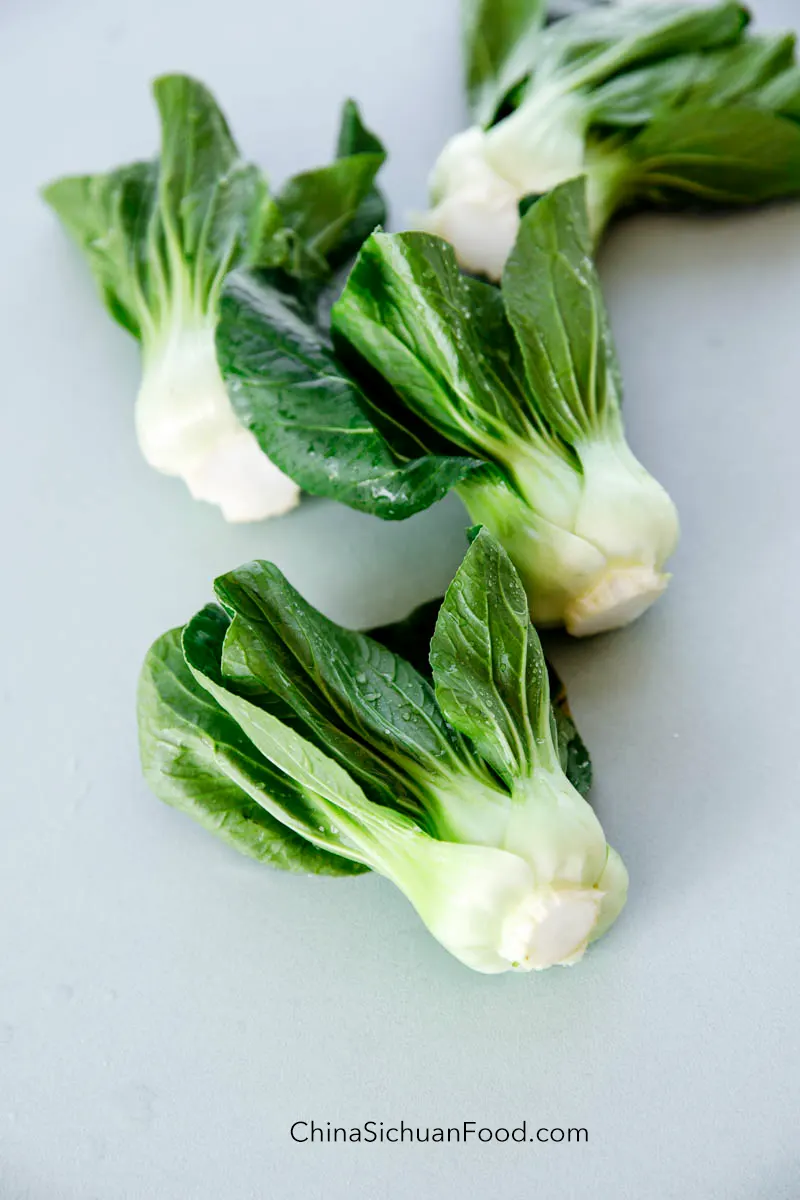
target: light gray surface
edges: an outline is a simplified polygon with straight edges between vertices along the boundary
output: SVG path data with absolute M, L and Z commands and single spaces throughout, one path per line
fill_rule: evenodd
M 397 20 L 373 0 L 199 1 L 7 0 L 0 17 L 0 83 L 4 160 L 0 193 L 4 668 L 0 685 L 3 779 L 0 837 L 0 1197 L 4 1200 L 350 1200 L 499 1196 L 565 1200 L 794 1200 L 800 1192 L 797 914 L 800 909 L 797 696 L 800 474 L 800 207 L 720 221 L 632 220 L 614 234 L 602 263 L 627 382 L 630 442 L 679 503 L 685 531 L 668 597 L 632 630 L 559 651 L 581 725 L 595 756 L 601 817 L 632 872 L 631 903 L 622 921 L 577 969 L 489 979 L 470 974 L 434 944 L 400 895 L 375 877 L 347 882 L 281 876 L 241 859 L 149 796 L 138 775 L 133 706 L 136 673 L 149 640 L 203 603 L 213 574 L 252 556 L 273 557 L 313 602 L 352 624 L 391 618 L 444 587 L 462 552 L 464 517 L 456 501 L 395 527 L 316 501 L 272 526 L 231 528 L 141 461 L 131 429 L 137 350 L 100 310 L 85 268 L 34 195 L 36 185 L 60 172 L 104 167 L 152 151 L 156 129 L 146 81 L 164 68 L 192 70 L 215 88 L 245 149 L 280 177 L 327 156 L 340 97 L 354 93 L 395 154 L 386 176 L 397 214 L 422 201 L 425 170 L 441 138 L 460 123 L 455 0 L 404 0 Z M 288 1139 L 291 1120 L 312 1118 L 348 1126 L 363 1121 L 587 1126 L 586 1146 L 297 1146 Z M 775 24 L 792 20 L 795 0 L 774 0 L 761 11 Z

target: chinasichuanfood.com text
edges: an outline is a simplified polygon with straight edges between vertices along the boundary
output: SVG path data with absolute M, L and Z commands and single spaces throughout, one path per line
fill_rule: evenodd
M 329 1121 L 318 1123 L 312 1120 L 296 1120 L 290 1126 L 290 1138 L 297 1143 L 363 1142 L 368 1143 L 384 1142 L 425 1143 L 511 1142 L 518 1143 L 588 1143 L 589 1137 L 586 1127 L 538 1126 L 525 1120 L 514 1126 L 482 1126 L 472 1120 L 449 1126 L 419 1126 L 401 1121 L 395 1124 L 371 1120 L 355 1126 L 338 1126 Z

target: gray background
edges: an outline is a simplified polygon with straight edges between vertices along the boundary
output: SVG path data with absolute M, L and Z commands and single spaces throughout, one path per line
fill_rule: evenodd
M 596 800 L 608 835 L 631 868 L 631 904 L 615 929 L 576 969 L 490 978 L 469 974 L 431 940 L 399 893 L 376 877 L 346 882 L 282 876 L 240 858 L 151 797 L 138 777 L 133 701 L 138 666 L 151 639 L 205 602 L 213 575 L 253 556 L 274 558 L 313 602 L 351 624 L 391 619 L 444 587 L 462 555 L 465 517 L 455 499 L 396 527 L 317 501 L 268 526 L 232 527 L 142 462 L 132 431 L 138 351 L 101 311 L 85 266 L 34 194 L 38 184 L 62 172 L 103 168 L 153 151 L 157 131 L 146 82 L 163 69 L 189 69 L 214 87 L 245 150 L 278 180 L 329 156 L 341 97 L 353 93 L 394 153 L 385 177 L 397 220 L 424 200 L 424 175 L 443 137 L 463 123 L 458 73 L 456 0 L 342 1 L 76 0 L 6 0 L 0 17 L 2 470 L 4 666 L 0 683 L 3 779 L 0 836 L 0 1197 L 4 1200 L 202 1200 L 529 1196 L 550 1200 L 788 1200 L 800 1194 L 797 916 L 800 906 L 798 773 L 800 206 L 716 220 L 633 219 L 613 233 L 601 260 L 627 384 L 629 440 L 679 504 L 685 529 L 668 597 L 631 630 L 556 651 L 597 768 Z M 586 1146 L 297 1146 L 288 1139 L 291 1120 L 367 1121 L 587 1126 Z M 795 0 L 762 0 L 765 26 L 796 20 Z

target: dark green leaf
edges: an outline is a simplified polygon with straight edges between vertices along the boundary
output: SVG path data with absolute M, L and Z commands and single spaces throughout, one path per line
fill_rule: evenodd
M 371 803 L 353 777 L 338 763 L 268 706 L 256 704 L 233 689 L 219 668 L 219 647 L 210 642 L 199 626 L 205 623 L 202 612 L 182 631 L 183 656 L 195 679 L 236 723 L 275 777 L 267 788 L 250 770 L 236 771 L 236 763 L 225 757 L 226 770 L 234 769 L 233 778 L 280 823 L 323 850 L 334 852 L 366 865 L 384 861 L 393 839 L 419 836 L 419 828 L 406 817 L 386 807 Z
M 302 797 L 292 795 L 293 787 L 258 754 L 239 726 L 198 683 L 186 664 L 181 647 L 181 630 L 173 630 L 157 640 L 148 654 L 140 678 L 138 704 L 141 756 L 146 781 L 161 800 L 187 813 L 213 833 L 244 854 L 283 869 L 324 874 L 351 874 L 365 870 L 361 865 L 335 854 L 325 853 L 275 819 L 236 781 L 246 775 L 253 791 L 300 802 Z M 219 649 L 229 621 L 220 610 L 211 605 L 194 619 L 197 636 L 209 645 Z
M 537 73 L 532 84 L 545 83 L 560 72 L 567 78 L 572 88 L 596 87 L 620 73 L 651 61 L 732 44 L 738 41 L 750 18 L 747 10 L 737 3 L 723 3 L 707 7 L 684 3 L 667 3 L 626 7 L 615 5 L 592 8 L 553 24 L 542 35 L 537 57 Z
M 771 37 L 749 38 L 735 45 L 716 51 L 675 56 L 617 76 L 594 92 L 591 97 L 592 119 L 597 124 L 620 127 L 642 126 L 671 109 L 686 105 L 709 104 L 715 107 L 738 103 L 751 103 L 770 108 L 770 102 L 764 103 L 761 93 L 770 80 L 781 77 L 794 59 L 794 39 L 792 35 L 776 35 Z
M 337 160 L 329 166 L 297 175 L 286 183 L 277 198 L 277 204 L 286 226 L 295 233 L 294 272 L 322 278 L 353 257 L 369 234 L 387 219 L 384 198 L 375 185 L 375 178 L 387 156 L 380 139 L 364 126 L 355 102 L 348 99 L 343 107 L 337 146 Z
M 539 640 L 530 622 L 528 601 L 522 583 L 504 549 L 483 529 L 473 542 L 445 596 L 433 635 L 430 658 L 438 703 L 451 725 L 471 740 L 478 752 L 510 786 L 517 777 L 530 775 L 537 765 L 551 766 L 556 753 L 552 741 L 547 671 Z
M 633 186 L 636 200 L 659 206 L 679 207 L 683 206 L 734 205 L 757 203 L 800 192 L 800 128 L 790 121 L 749 107 L 694 107 L 656 120 L 630 143 L 627 150 L 632 163 Z
M 404 519 L 436 502 L 480 464 L 461 457 L 426 456 L 402 463 L 370 417 L 362 393 L 336 357 L 329 342 L 299 303 L 253 273 L 241 273 L 230 279 L 223 295 L 217 338 L 218 358 L 235 412 L 244 425 L 252 431 L 269 458 L 308 492 L 333 498 L 386 519 Z
M 377 227 L 386 225 L 387 211 L 385 198 L 377 186 L 373 186 L 363 198 L 350 224 L 341 235 L 338 245 L 329 252 L 328 260 L 335 269 L 351 260 L 357 253 L 364 241 Z M 356 155 L 380 155 L 384 161 L 386 154 L 384 146 L 378 137 L 363 124 L 358 107 L 350 98 L 343 104 L 337 147 L 337 158 L 346 159 Z
M 367 631 L 369 636 L 412 664 L 418 672 L 428 678 L 432 678 L 430 663 L 430 647 L 442 601 L 442 597 L 437 597 L 416 607 L 407 617 L 383 626 L 375 627 Z
M 543 25 L 547 6 L 546 0 L 462 0 L 463 46 L 467 94 L 474 120 L 482 124 L 489 124 L 512 87 L 530 72 L 535 53 L 537 37 Z
M 488 456 L 507 451 L 510 433 L 526 438 L 531 428 L 519 353 L 496 289 L 460 274 L 452 247 L 440 238 L 423 233 L 375 234 L 365 244 L 341 296 L 331 311 L 334 330 L 377 370 L 416 415 L 466 453 Z
M 234 619 L 222 652 L 225 676 L 252 675 L 288 704 L 350 768 L 351 747 L 358 747 L 361 759 L 380 764 L 384 778 L 388 778 L 386 764 L 415 762 L 431 770 L 461 754 L 461 745 L 441 716 L 431 685 L 410 664 L 364 634 L 343 628 L 317 611 L 292 587 L 274 564 L 253 561 L 215 581 L 217 597 Z M 348 733 L 347 745 L 341 751 L 342 733 Z M 331 730 L 335 740 L 327 741 Z
M 251 563 L 216 581 L 217 594 L 234 618 L 222 652 L 226 685 L 249 698 L 273 712 L 276 698 L 293 714 L 288 722 L 302 736 L 332 756 L 361 784 L 370 800 L 421 817 L 418 792 L 408 786 L 409 767 L 427 758 L 427 766 L 453 755 L 455 741 L 436 710 L 432 689 L 401 661 L 360 635 L 338 627 L 309 606 L 271 563 Z M 432 727 L 415 728 L 427 719 Z
M 800 121 L 800 67 L 792 66 L 773 79 L 762 90 L 758 99 L 761 106 L 768 110 L 796 121 Z
M 285 224 L 294 231 L 307 249 L 327 266 L 328 258 L 340 245 L 351 227 L 365 198 L 371 193 L 375 177 L 383 161 L 383 156 L 374 154 L 362 154 L 338 160 L 328 166 L 300 174 L 288 181 L 276 199 Z
M 502 292 L 508 315 L 520 345 L 530 386 L 549 424 L 570 444 L 603 433 L 616 418 L 620 399 L 619 375 L 599 279 L 594 265 L 586 209 L 584 180 L 579 178 L 560 186 L 535 203 L 522 219 L 516 244 L 507 262 L 502 281 Z
M 364 125 L 356 101 L 347 98 L 342 108 L 336 151 L 336 158 L 342 159 L 359 154 L 373 154 L 385 156 L 385 147 L 379 138 Z
M 421 674 L 432 677 L 429 659 L 431 645 L 442 600 L 437 598 L 418 606 L 405 618 L 396 622 L 369 630 L 369 636 L 409 661 Z M 589 753 L 573 720 L 565 687 L 551 663 L 547 661 L 552 711 L 560 763 L 569 780 L 579 793 L 586 797 L 592 785 L 592 766 Z
M 552 664 L 546 659 L 548 671 L 552 712 L 554 720 L 556 740 L 561 766 L 568 779 L 580 794 L 586 798 L 591 788 L 593 780 L 592 762 L 587 748 L 574 722 L 568 700 L 566 688 Z

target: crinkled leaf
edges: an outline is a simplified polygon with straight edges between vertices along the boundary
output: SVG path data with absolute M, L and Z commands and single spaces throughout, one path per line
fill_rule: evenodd
M 240 272 L 229 280 L 223 295 L 217 335 L 217 355 L 235 412 L 271 459 L 308 492 L 333 498 L 386 519 L 403 519 L 430 506 L 479 466 L 472 460 L 456 456 L 427 455 L 408 462 L 401 462 L 372 418 L 360 389 L 339 361 L 327 339 L 300 303 L 254 273 Z
M 269 794 L 273 802 L 302 805 L 302 796 L 260 756 L 238 725 L 196 680 L 186 664 L 181 646 L 181 630 L 175 629 L 158 639 L 147 655 L 140 680 L 138 702 L 141 760 L 146 781 L 161 800 L 183 811 L 240 852 L 281 869 L 324 874 L 354 874 L 365 867 L 340 856 L 324 852 L 271 816 L 257 798 Z M 210 606 L 195 618 L 196 634 L 219 649 L 229 621 L 218 607 Z
M 564 183 L 535 203 L 523 217 L 516 244 L 507 262 L 502 281 L 502 292 L 508 315 L 520 345 L 530 386 L 551 426 L 570 444 L 602 434 L 617 417 L 621 386 L 599 279 L 594 265 L 586 209 L 584 179 Z
M 530 621 L 528 601 L 522 583 L 505 550 L 483 529 L 473 542 L 445 596 L 432 638 L 430 659 L 438 703 L 450 723 L 473 743 L 476 750 L 510 786 L 516 778 L 529 776 L 537 765 L 551 766 L 556 755 L 552 740 L 548 679 L 541 645 Z

